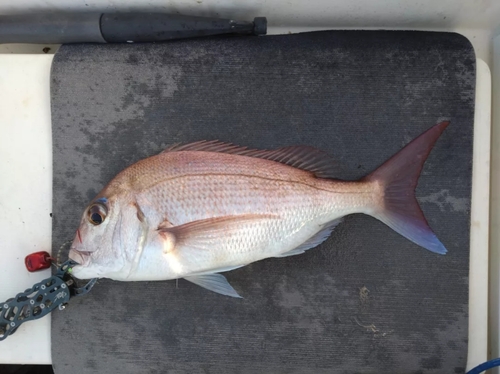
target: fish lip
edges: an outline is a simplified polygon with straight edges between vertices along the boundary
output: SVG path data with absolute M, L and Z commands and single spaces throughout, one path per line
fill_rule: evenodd
M 87 251 L 80 251 L 74 248 L 71 248 L 69 254 L 69 259 L 73 260 L 73 261 L 77 262 L 78 265 L 83 266 L 89 263 L 91 252 Z

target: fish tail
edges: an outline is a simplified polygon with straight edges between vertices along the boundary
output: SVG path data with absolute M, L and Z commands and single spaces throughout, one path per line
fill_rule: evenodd
M 411 241 L 435 253 L 444 254 L 448 251 L 430 228 L 415 197 L 415 190 L 420 173 L 425 162 L 434 145 L 443 131 L 448 126 L 449 122 L 441 122 L 428 130 L 412 141 L 373 172 L 362 180 L 374 184 L 381 195 L 376 206 L 368 213 L 383 222 L 397 232 Z

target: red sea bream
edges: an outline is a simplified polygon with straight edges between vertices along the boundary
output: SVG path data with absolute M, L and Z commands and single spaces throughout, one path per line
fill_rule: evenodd
M 416 244 L 438 254 L 446 254 L 446 249 L 429 227 L 415 197 L 414 192 L 420 172 L 429 153 L 448 123 L 443 121 L 423 133 L 372 173 L 358 181 L 343 181 L 332 178 L 331 159 L 323 152 L 307 146 L 292 146 L 269 151 L 255 150 L 215 141 L 204 141 L 172 147 L 159 154 L 137 162 L 119 173 L 96 197 L 85 210 L 70 252 L 70 258 L 80 263 L 72 269 L 75 276 L 81 278 L 105 277 L 121 281 L 165 280 L 182 278 L 221 294 L 239 297 L 221 273 L 267 258 L 298 255 L 324 242 L 343 217 L 357 212 L 371 215 Z

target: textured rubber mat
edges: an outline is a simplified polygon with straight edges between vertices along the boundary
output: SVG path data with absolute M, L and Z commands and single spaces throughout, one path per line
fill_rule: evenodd
M 340 179 L 354 179 L 365 176 L 416 136 L 439 121 L 452 120 L 425 164 L 416 195 L 432 228 L 450 252 L 442 257 L 414 245 L 375 219 L 364 215 L 348 216 L 324 244 L 300 256 L 264 260 L 225 274 L 244 300 L 221 296 L 184 281 L 123 283 L 102 279 L 87 296 L 73 300 L 65 311 L 52 313 L 52 355 L 55 372 L 102 373 L 419 373 L 464 372 L 467 353 L 470 200 L 475 81 L 475 54 L 468 40 L 454 33 L 407 32 L 335 31 L 280 36 L 211 38 L 158 44 L 124 45 L 63 45 L 54 58 L 51 81 L 54 160 L 53 244 L 55 252 L 63 242 L 72 239 L 84 208 L 97 192 L 121 170 L 137 160 L 158 153 L 169 144 L 214 138 L 258 149 L 300 144 L 314 146 L 331 154 L 338 162 Z

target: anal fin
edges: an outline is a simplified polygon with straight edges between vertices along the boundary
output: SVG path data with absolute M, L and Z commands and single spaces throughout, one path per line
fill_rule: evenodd
M 303 243 L 297 247 L 291 250 L 274 257 L 280 258 L 281 257 L 287 257 L 301 254 L 308 250 L 313 248 L 324 242 L 331 234 L 333 230 L 342 220 L 341 218 L 333 221 L 329 223 L 320 231 Z

